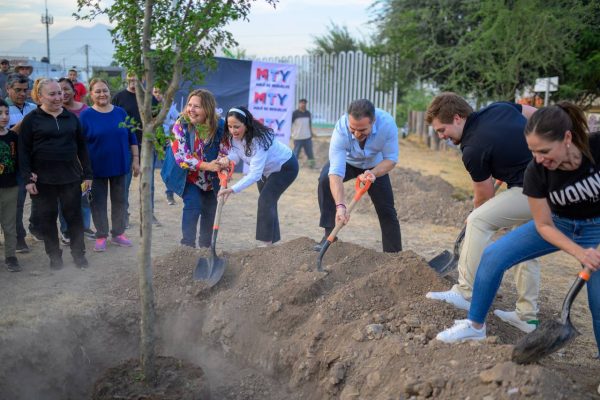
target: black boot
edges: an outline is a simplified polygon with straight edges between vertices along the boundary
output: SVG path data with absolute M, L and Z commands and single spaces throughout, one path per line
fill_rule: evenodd
M 13 257 L 6 257 L 5 259 L 5 263 L 8 271 L 13 272 L 17 272 L 21 271 L 21 268 L 18 261 L 16 257 L 12 256 Z
M 49 255 L 50 259 L 50 268 L 56 270 L 62 269 L 63 265 L 62 254 L 62 250 L 60 250 L 56 253 L 52 254 Z
M 77 267 L 83 269 L 87 268 L 89 265 L 89 263 L 84 254 L 80 254 L 82 255 L 73 255 L 74 262 Z

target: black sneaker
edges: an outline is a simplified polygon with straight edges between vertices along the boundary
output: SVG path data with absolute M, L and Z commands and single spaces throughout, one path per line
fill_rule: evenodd
M 62 253 L 58 253 L 60 254 L 50 255 L 50 268 L 56 270 L 60 270 L 63 266 Z
M 320 242 L 316 245 L 313 248 L 314 251 L 319 252 L 321 251 L 324 245 L 327 241 L 327 239 L 328 235 L 324 235 Z M 333 241 L 333 242 L 337 241 L 337 237 L 335 237 Z
M 174 197 L 175 196 L 171 193 L 170 193 L 168 194 L 167 195 L 167 201 L 168 205 L 175 205 L 176 203 Z
M 8 271 L 13 272 L 18 272 L 22 270 L 16 257 L 12 256 L 14 257 L 8 257 L 5 259 L 5 263 Z
M 74 262 L 77 267 L 83 269 L 87 268 L 89 265 L 89 263 L 85 256 L 86 255 L 81 255 L 77 256 L 74 256 Z
M 60 232 L 60 238 L 62 243 L 66 245 L 70 244 L 70 238 L 68 233 L 66 232 Z
M 89 228 L 84 230 L 84 235 L 87 239 L 92 240 L 96 240 L 95 233 L 92 229 Z
M 153 214 L 152 219 L 152 223 L 153 225 L 158 227 L 162 226 L 162 225 Z
M 16 248 L 16 252 L 19 253 L 28 253 L 31 251 L 30 250 L 24 238 L 18 238 L 17 241 Z

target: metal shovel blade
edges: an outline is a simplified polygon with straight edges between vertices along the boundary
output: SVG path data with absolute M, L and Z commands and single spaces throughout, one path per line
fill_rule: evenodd
M 209 258 L 200 258 L 194 271 L 193 276 L 194 280 L 204 281 L 209 288 L 210 288 L 217 284 L 221 279 L 224 273 L 226 265 L 226 260 L 222 258 L 216 257 L 211 257 Z
M 533 363 L 565 346 L 569 342 L 580 334 L 569 320 L 564 324 L 556 320 L 550 320 L 548 321 L 543 321 L 536 330 L 526 335 L 515 345 L 512 355 L 512 360 L 517 363 L 522 364 Z
M 328 240 L 326 240 L 321 249 L 317 260 L 317 271 L 322 272 L 323 272 L 322 264 L 322 260 L 327 250 L 331 244 L 331 243 L 333 243 Z
M 446 250 L 444 251 L 429 261 L 428 263 L 438 274 L 443 276 L 453 270 L 457 267 L 458 259 L 454 254 Z

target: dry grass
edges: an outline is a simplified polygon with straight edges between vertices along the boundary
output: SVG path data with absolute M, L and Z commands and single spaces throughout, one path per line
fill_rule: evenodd
M 425 142 L 415 135 L 411 135 L 406 138 L 400 140 L 400 157 L 398 165 L 418 171 L 425 175 L 434 175 L 442 178 L 451 184 L 456 188 L 456 196 L 463 199 L 472 195 L 472 182 L 468 173 L 465 169 L 458 151 L 454 149 L 450 149 L 438 151 L 434 151 L 428 148 Z

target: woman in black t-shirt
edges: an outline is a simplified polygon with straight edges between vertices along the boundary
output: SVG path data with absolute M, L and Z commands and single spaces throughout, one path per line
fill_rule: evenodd
M 452 327 L 438 334 L 437 339 L 447 342 L 485 339 L 485 318 L 495 297 L 505 271 L 524 261 L 560 250 L 564 251 L 576 258 L 583 266 L 593 271 L 600 269 L 600 162 L 600 133 L 589 134 L 586 120 L 582 111 L 572 104 L 564 102 L 556 105 L 539 109 L 529 120 L 525 130 L 526 139 L 535 159 L 526 168 L 523 193 L 528 196 L 533 220 L 507 234 L 486 248 L 482 257 L 475 280 L 472 301 L 467 320 L 460 320 Z M 600 353 L 600 274 L 592 273 L 588 283 L 588 298 L 597 345 Z

